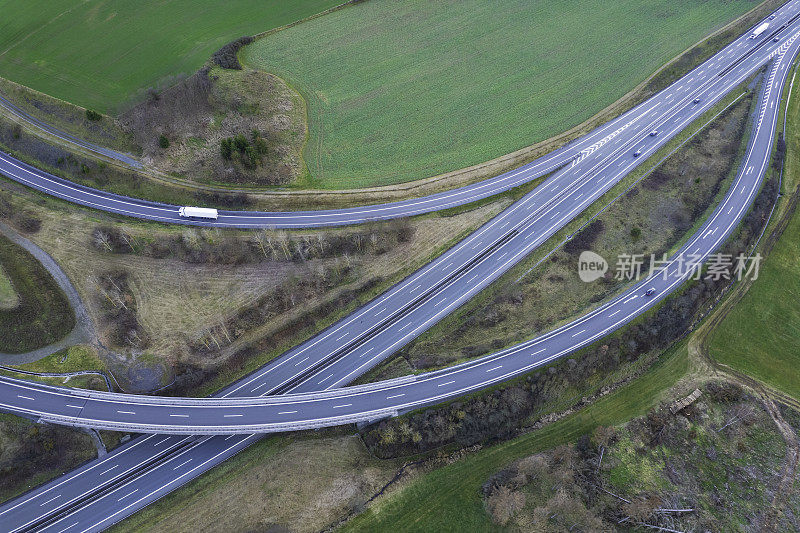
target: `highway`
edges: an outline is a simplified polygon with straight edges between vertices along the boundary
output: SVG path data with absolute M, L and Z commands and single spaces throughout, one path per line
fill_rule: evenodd
M 45 172 L 0 151 L 0 174 L 12 180 L 58 198 L 80 205 L 116 214 L 167 223 L 220 227 L 285 229 L 339 226 L 411 216 L 437 211 L 475 202 L 514 188 L 546 175 L 570 163 L 594 154 L 601 155 L 607 153 L 609 138 L 620 136 L 620 128 L 648 113 L 659 113 L 658 109 L 670 103 L 666 90 L 589 133 L 544 156 L 518 168 L 474 184 L 418 198 L 382 204 L 330 210 L 274 212 L 236 211 L 220 210 L 216 222 L 180 217 L 177 206 L 127 197 L 81 185 Z M 31 124 L 84 149 L 133 167 L 141 166 L 139 162 L 127 155 L 89 143 L 45 124 L 0 96 L 0 105 Z M 728 55 L 719 56 L 721 62 L 726 62 L 742 51 L 731 49 Z M 684 79 L 686 90 L 699 87 L 696 79 Z M 716 65 L 705 64 L 705 69 L 712 70 Z M 705 74 L 701 67 L 694 72 L 699 75 Z M 650 111 L 650 106 L 656 104 L 656 111 Z M 672 87 L 681 90 L 677 81 Z M 621 138 L 631 138 L 629 134 L 622 134 Z M 772 22 L 778 25 L 783 17 Z M 783 8 L 780 13 L 789 13 Z
M 737 41 L 683 79 L 642 105 L 640 112 L 620 123 L 573 164 L 552 176 L 545 183 L 446 254 L 343 321 L 223 393 L 240 396 L 331 388 L 350 381 L 421 333 L 504 272 L 582 210 L 770 58 L 780 46 L 789 58 L 796 52 L 796 42 L 787 38 L 798 27 L 795 22 L 778 43 Z M 227 399 L 238 404 L 207 407 L 182 399 L 150 399 L 73 396 L 74 391 L 41 389 L 38 385 L 3 380 L 3 397 L 7 409 L 23 413 L 49 413 L 77 421 L 75 406 L 82 401 L 79 415 L 94 424 L 124 424 L 127 428 L 158 427 L 158 431 L 255 431 L 310 427 L 374 418 L 464 393 L 523 372 L 576 349 L 619 326 L 663 297 L 674 285 L 666 285 L 648 300 L 635 293 L 620 297 L 564 328 L 487 358 L 408 381 L 372 388 L 347 388 L 321 393 L 243 400 Z M 75 530 L 102 528 L 202 471 L 207 466 L 255 440 L 254 436 L 190 439 L 191 449 L 170 458 L 150 471 L 174 469 L 168 483 L 144 485 L 127 482 L 86 506 Z M 704 235 L 689 241 L 700 249 L 718 245 L 740 218 L 756 191 L 762 174 L 745 165 L 735 184 L 748 187 L 729 195 L 707 224 L 714 224 Z M 65 486 L 77 486 L 74 479 L 59 479 L 25 497 L 0 508 L 0 521 L 23 525 L 83 494 L 66 495 Z M 775 63 L 779 74 L 770 87 L 746 161 L 768 160 L 772 132 L 760 126 L 778 116 L 776 107 L 789 59 Z M 136 449 L 169 447 L 181 437 L 149 437 L 138 439 L 111 457 L 133 456 Z M 53 531 L 67 527 L 78 511 L 52 522 Z M 80 475 L 100 476 L 99 462 L 94 462 Z M 107 479 L 128 467 L 107 463 Z M 781 10 L 781 18 L 797 12 L 794 1 Z M 641 158 L 632 157 L 633 149 L 642 148 Z M 661 132 L 653 139 L 648 134 L 654 127 Z M 748 59 L 725 71 L 741 57 Z M 753 47 L 760 45 L 755 54 L 745 55 Z M 692 103 L 699 94 L 701 103 Z

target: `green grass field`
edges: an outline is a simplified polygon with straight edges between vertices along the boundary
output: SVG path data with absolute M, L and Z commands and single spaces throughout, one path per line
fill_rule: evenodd
M 58 340 L 70 332 L 75 323 L 74 314 L 64 294 L 44 267 L 30 253 L 0 234 L 0 265 L 17 291 L 19 298 L 19 304 L 11 310 L 0 309 L 0 352 L 19 353 L 45 346 Z
M 760 3 L 753 0 L 614 0 L 556 0 L 545 2 L 511 0 L 498 9 L 495 3 L 471 0 L 455 3 L 403 0 L 395 2 L 370 1 L 318 18 L 261 39 L 242 53 L 247 65 L 280 74 L 308 99 L 311 135 L 305 157 L 316 187 L 344 188 L 391 184 L 425 177 L 482 162 L 548 138 L 584 121 L 631 90 L 660 66 L 700 39 Z
M 221 2 L 210 0 L 142 0 L 133 3 L 122 0 L 90 1 L 66 0 L 49 0 L 45 2 L 22 2 L 14 0 L 0 0 L 0 70 L 1 76 L 48 94 L 96 110 L 113 113 L 151 86 L 163 86 L 177 75 L 194 73 L 221 45 L 243 35 L 261 32 L 304 18 L 339 4 L 342 0 L 228 0 Z
M 423 475 L 370 507 L 345 525 L 344 531 L 488 531 L 500 529 L 492 524 L 481 499 L 480 487 L 490 475 L 514 460 L 564 443 L 573 442 L 581 435 L 589 433 L 599 425 L 617 425 L 645 412 L 656 403 L 660 392 L 669 388 L 688 372 L 688 361 L 685 343 L 669 351 L 642 377 L 584 409 L 559 421 L 509 441 L 485 448 L 458 461 Z
M 800 400 L 800 291 L 800 210 L 797 210 L 767 258 L 761 266 L 758 278 L 717 328 L 709 341 L 709 354 L 721 362 L 758 379 Z M 787 152 L 783 191 L 789 197 L 800 182 L 800 100 L 795 92 L 789 110 L 787 129 Z
M 19 298 L 13 286 L 9 277 L 4 272 L 0 266 L 0 309 L 12 309 L 19 303 Z

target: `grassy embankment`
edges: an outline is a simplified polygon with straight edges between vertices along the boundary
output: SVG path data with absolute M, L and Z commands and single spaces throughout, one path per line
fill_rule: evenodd
M 669 0 L 605 2 L 594 0 L 548 2 L 534 5 L 520 0 L 500 11 L 478 1 L 446 6 L 409 0 L 395 3 L 369 2 L 272 34 L 248 47 L 243 54 L 248 65 L 279 74 L 308 99 L 311 135 L 305 157 L 313 179 L 308 185 L 323 188 L 347 188 L 390 184 L 417 179 L 472 165 L 541 141 L 589 118 L 642 81 L 659 66 L 697 40 L 753 7 L 753 3 L 744 1 L 698 3 Z M 459 32 L 440 31 L 444 27 L 459 27 Z M 625 35 L 624 45 L 611 36 Z
M 645 412 L 658 402 L 660 394 L 676 383 L 689 370 L 685 345 L 681 344 L 664 356 L 641 378 L 583 410 L 539 430 L 498 445 L 485 448 L 459 461 L 421 476 L 369 508 L 346 526 L 344 531 L 377 531 L 389 528 L 400 531 L 445 531 L 449 530 L 476 531 L 492 530 L 492 526 L 481 499 L 480 487 L 490 474 L 514 460 L 563 443 L 571 442 L 600 425 L 615 425 Z
M 19 301 L 19 297 L 11 282 L 10 278 L 5 274 L 1 267 L 0 269 L 0 309 L 12 309 L 18 305 Z
M 209 0 L 181 0 L 170 2 L 142 1 L 132 10 L 127 2 L 116 0 L 100 3 L 76 2 L 72 0 L 55 0 L 43 3 L 23 3 L 1 0 L 0 11 L 14 14 L 0 20 L 0 76 L 78 105 L 113 114 L 136 97 L 141 98 L 148 87 L 162 88 L 174 82 L 179 76 L 193 73 L 222 45 L 243 35 L 250 35 L 300 20 L 340 4 L 341 0 L 307 0 L 291 1 L 233 0 L 221 3 Z
M 74 345 L 59 351 L 34 362 L 12 366 L 24 371 L 42 373 L 68 373 L 84 371 L 90 371 L 107 372 L 106 363 L 100 359 L 94 349 L 86 345 Z M 72 387 L 102 390 L 107 390 L 106 381 L 98 375 L 61 376 L 34 376 L 27 374 L 4 370 L 0 370 L 0 374 L 23 379 L 33 380 L 55 385 L 67 385 Z
M 762 264 L 758 278 L 716 329 L 709 342 L 709 352 L 712 357 L 773 387 L 800 400 L 800 307 L 797 303 L 800 296 L 800 242 L 796 239 L 800 232 L 800 211 L 795 209 L 783 234 Z M 788 110 L 786 134 L 787 149 L 782 190 L 783 196 L 776 210 L 776 215 L 786 208 L 800 181 L 800 95 L 795 85 Z
M 19 301 L 15 307 L 10 309 L 0 309 L 0 352 L 21 353 L 47 345 L 58 340 L 71 331 L 75 323 L 75 317 L 65 296 L 52 277 L 36 259 L 26 251 L 3 236 L 0 236 L 0 264 L 15 291 Z

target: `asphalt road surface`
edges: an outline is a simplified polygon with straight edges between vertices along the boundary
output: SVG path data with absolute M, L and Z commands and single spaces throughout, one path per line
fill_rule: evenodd
M 507 269 L 614 184 L 661 145 L 782 49 L 764 99 L 745 164 L 730 193 L 697 235 L 684 248 L 703 257 L 721 243 L 743 215 L 757 191 L 769 155 L 778 102 L 790 61 L 797 49 L 795 21 L 777 43 L 739 39 L 715 57 L 643 105 L 640 113 L 609 130 L 593 151 L 587 150 L 576 164 L 561 171 L 444 256 L 338 324 L 224 392 L 231 397 L 336 387 L 353 379 L 441 318 Z M 256 423 L 260 430 L 278 430 L 378 417 L 461 394 L 519 374 L 587 344 L 633 318 L 663 297 L 683 279 L 674 276 L 647 282 L 657 293 L 645 299 L 640 286 L 574 322 L 526 343 L 472 363 L 388 385 L 333 390 L 317 394 L 232 401 L 241 403 L 201 407 L 188 400 L 85 398 L 65 400 L 66 391 L 3 380 L 2 399 L 15 412 L 48 413 L 75 419 L 77 414 L 96 423 L 153 424 L 158 430 L 251 431 Z M 52 531 L 101 529 L 176 487 L 255 440 L 255 435 L 205 438 L 154 436 L 137 439 L 102 461 L 96 461 L 0 508 L 0 523 L 22 527 L 63 508 L 72 510 L 49 524 Z M 182 440 L 184 449 L 157 464 L 144 462 L 136 450 L 146 450 L 148 458 Z M 108 486 L 110 491 L 76 508 L 70 506 L 86 496 L 90 487 Z M 781 10 L 777 25 L 797 12 L 796 1 Z M 148 472 L 137 478 L 129 474 L 136 467 Z M 642 155 L 635 159 L 631 152 L 641 147 Z M 656 127 L 660 133 L 654 138 L 647 134 Z M 123 482 L 111 486 L 106 481 L 115 478 Z

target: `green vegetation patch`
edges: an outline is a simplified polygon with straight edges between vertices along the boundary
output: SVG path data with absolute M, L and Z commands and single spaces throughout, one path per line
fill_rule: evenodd
M 223 2 L 211 0 L 174 0 L 169 2 L 142 0 L 133 5 L 123 0 L 99 2 L 77 2 L 73 0 L 54 0 L 46 2 L 23 2 L 0 0 L 0 12 L 14 15 L 0 18 L 0 75 L 48 94 L 97 111 L 112 113 L 148 87 L 169 85 L 177 76 L 194 72 L 222 45 L 243 35 L 261 32 L 302 19 L 340 4 L 342 0 L 230 0 Z
M 16 290 L 20 302 L 14 309 L 6 310 L 0 309 L 0 352 L 19 353 L 45 346 L 60 339 L 73 329 L 75 322 L 75 317 L 67 299 L 55 281 L 41 264 L 29 253 L 5 237 L 0 235 L 0 264 Z
M 421 178 L 476 164 L 541 141 L 580 123 L 624 95 L 665 62 L 701 38 L 756 5 L 752 0 L 713 0 L 700 3 L 688 0 L 559 0 L 548 2 L 510 1 L 502 7 L 478 0 L 450 3 L 405 0 L 394 2 L 366 2 L 307 22 L 261 39 L 243 50 L 243 60 L 251 66 L 276 73 L 301 92 L 308 101 L 311 137 L 306 148 L 306 161 L 316 187 L 345 188 L 392 184 Z
M 15 367 L 27 371 L 47 373 L 66 373 L 90 370 L 101 371 L 106 370 L 106 365 L 98 356 L 95 350 L 87 345 L 75 345 L 57 352 L 34 362 L 21 365 Z
M 18 305 L 19 301 L 18 295 L 12 284 L 10 279 L 0 266 L 0 310 L 7 310 L 12 309 Z
M 10 414 L 0 413 L 0 489 L 0 503 L 45 482 L 67 471 L 96 456 L 96 451 L 89 436 L 77 430 L 55 425 L 42 425 Z
M 595 427 L 602 425 L 615 425 L 645 412 L 656 403 L 659 393 L 671 387 L 688 370 L 688 360 L 685 345 L 681 345 L 663 356 L 644 376 L 614 393 L 604 397 L 585 409 L 541 429 L 497 445 L 488 447 L 446 466 L 420 476 L 401 488 L 371 505 L 368 509 L 345 526 L 344 531 L 485 531 L 493 527 L 485 511 L 480 491 L 482 485 L 491 474 L 516 459 L 568 442 L 574 442 L 580 436 L 592 432 Z

